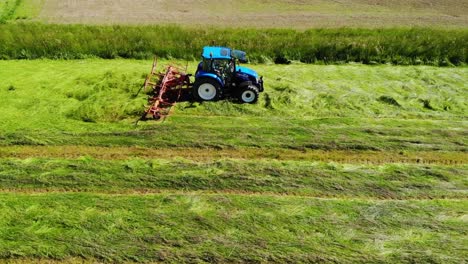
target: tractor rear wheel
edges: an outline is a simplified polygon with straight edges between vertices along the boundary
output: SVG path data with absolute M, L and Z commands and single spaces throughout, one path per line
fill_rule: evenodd
M 257 102 L 259 95 L 259 93 L 258 88 L 252 85 L 248 85 L 250 86 L 247 86 L 241 90 L 238 96 L 238 99 L 243 103 L 248 103 L 252 104 Z
M 194 84 L 192 92 L 193 96 L 195 100 L 208 101 L 215 101 L 219 99 L 221 97 L 222 93 L 220 85 L 216 80 L 205 78 L 206 79 L 197 80 Z

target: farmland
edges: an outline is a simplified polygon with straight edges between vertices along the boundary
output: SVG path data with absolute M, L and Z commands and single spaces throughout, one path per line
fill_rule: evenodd
M 462 259 L 466 231 L 467 188 L 466 119 L 467 69 L 420 66 L 315 65 L 296 63 L 289 65 L 259 64 L 250 66 L 265 75 L 269 87 L 257 105 L 240 105 L 234 102 L 202 103 L 182 102 L 176 105 L 171 116 L 163 122 L 144 122 L 134 125 L 145 102 L 145 94 L 135 95 L 149 69 L 150 61 L 86 59 L 70 61 L 56 60 L 0 61 L 2 116 L 0 156 L 1 215 L 0 222 L 0 254 L 2 258 L 29 262 L 32 258 L 74 261 L 152 261 L 235 262 L 288 261 L 309 262 L 328 261 L 351 262 L 426 262 L 459 263 Z M 197 63 L 190 61 L 187 68 L 193 70 Z
M 466 1 L 398 0 L 280 1 L 175 1 L 0 0 L 0 263 L 134 263 L 465 263 L 468 245 L 468 67 L 468 6 Z M 257 104 L 240 104 L 233 99 L 216 102 L 177 102 L 167 120 L 137 122 L 148 100 L 145 91 L 137 94 L 157 54 L 159 69 L 168 64 L 181 65 L 193 74 L 203 45 L 225 45 L 247 51 L 253 69 L 264 76 L 265 88 Z
M 464 28 L 468 21 L 468 5 L 466 1 L 460 0 L 447 0 L 443 1 L 427 0 L 411 0 L 407 1 L 399 0 L 385 1 L 363 0 L 343 0 L 337 1 L 315 0 L 308 1 L 290 0 L 264 1 L 253 0 L 231 1 L 224 0 L 220 1 L 208 0 L 194 2 L 190 1 L 182 1 L 120 0 L 117 5 L 115 1 L 67 0 L 63 1 L 55 0 L 27 0 L 19 1 L 9 0 L 10 3 L 19 2 L 18 14 L 13 14 L 12 18 L 16 20 L 30 20 L 51 23 L 119 24 L 179 24 L 192 26 L 208 26 L 229 27 L 286 28 L 307 29 L 312 27 L 323 28 L 358 27 L 375 28 L 405 26 L 411 26 Z

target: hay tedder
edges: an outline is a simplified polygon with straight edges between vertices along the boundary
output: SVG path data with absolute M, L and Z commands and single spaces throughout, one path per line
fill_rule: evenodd
M 150 74 L 147 77 L 143 86 L 144 91 L 150 91 L 148 99 L 148 103 L 149 105 L 139 120 L 147 120 L 149 116 L 157 120 L 169 115 L 171 108 L 177 102 L 181 100 L 186 100 L 190 95 L 190 75 L 185 73 L 187 67 L 175 66 L 173 65 L 167 66 L 165 72 L 156 72 L 157 62 L 157 58 L 155 58 L 152 67 Z
M 191 74 L 186 74 L 187 66 L 177 66 L 171 65 L 166 67 L 164 72 L 156 72 L 157 59 L 154 60 L 150 74 L 147 77 L 143 86 L 144 90 L 149 92 L 148 105 L 140 120 L 146 120 L 151 117 L 157 120 L 165 117 L 169 114 L 172 107 L 177 101 L 216 101 L 225 98 L 233 97 L 238 99 L 242 103 L 256 103 L 260 92 L 263 92 L 263 77 L 259 76 L 254 70 L 241 66 L 236 62 L 247 62 L 245 52 L 222 47 L 203 47 L 202 60 L 198 65 L 195 77 L 195 81 L 192 85 L 190 78 Z

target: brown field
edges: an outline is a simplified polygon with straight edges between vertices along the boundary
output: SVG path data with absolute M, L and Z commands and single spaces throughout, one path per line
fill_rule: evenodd
M 132 24 L 178 24 L 194 26 L 204 26 L 208 25 L 219 26 L 273 28 L 294 28 L 301 29 L 313 27 L 383 27 L 406 26 L 466 27 L 468 23 L 468 0 L 446 0 L 442 1 L 432 0 L 337 0 L 330 1 L 322 0 L 286 0 L 268 1 L 243 0 L 239 1 L 217 0 L 190 1 L 184 0 L 177 1 L 157 0 L 115 0 L 45 0 L 39 19 L 45 21 L 53 23 L 76 23 L 109 24 L 117 23 Z

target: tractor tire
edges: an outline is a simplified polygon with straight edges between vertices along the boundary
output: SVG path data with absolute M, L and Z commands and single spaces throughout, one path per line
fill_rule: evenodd
M 248 85 L 242 89 L 238 95 L 238 99 L 241 101 L 239 102 L 253 104 L 257 102 L 259 97 L 259 92 L 257 87 L 253 85 Z
M 197 101 L 216 101 L 220 99 L 222 95 L 222 92 L 220 84 L 215 80 L 207 78 L 202 79 L 198 80 L 194 83 L 192 90 L 192 94 L 193 98 Z

